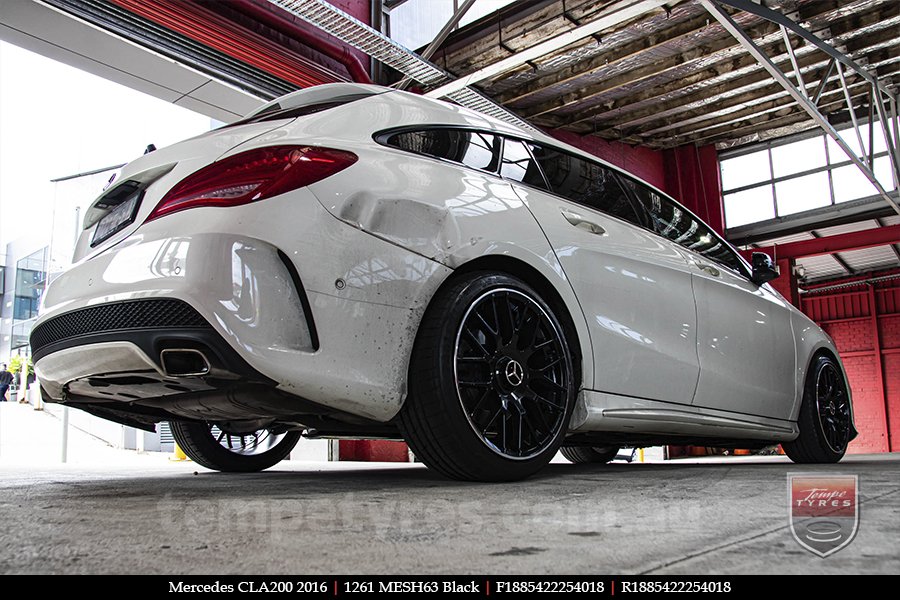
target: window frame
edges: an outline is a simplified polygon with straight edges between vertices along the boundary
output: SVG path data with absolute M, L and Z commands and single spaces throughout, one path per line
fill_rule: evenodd
M 611 218 L 630 226 L 639 228 L 704 260 L 709 260 L 750 282 L 752 269 L 737 249 L 707 223 L 672 197 L 653 186 L 615 167 L 590 157 L 586 157 L 562 148 L 555 144 L 530 139 L 526 137 L 469 126 L 446 124 L 418 124 L 395 127 L 373 133 L 374 142 L 387 148 L 496 177 L 513 185 L 518 185 L 543 192 L 579 207 L 596 212 L 606 218 Z M 582 203 L 556 193 L 550 186 L 546 173 L 534 155 L 531 145 L 545 146 L 558 152 L 591 163 L 611 173 L 626 196 L 639 222 L 635 223 L 599 209 L 591 205 Z M 447 129 L 494 135 L 502 140 L 496 171 L 492 172 L 470 166 L 453 160 L 397 147 L 387 143 L 388 138 L 398 133 L 414 132 L 435 129 Z M 737 271 L 731 266 L 718 260 L 704 256 L 689 248 L 656 232 L 652 225 L 652 221 L 643 204 L 634 196 L 634 192 L 622 180 L 631 180 L 637 185 L 644 185 L 705 226 L 716 241 L 723 244 L 734 253 L 742 270 Z M 522 142 L 543 178 L 545 188 L 501 176 L 499 172 L 507 139 Z
M 619 174 L 622 178 L 630 180 L 637 185 L 643 185 L 687 214 L 707 228 L 708 231 L 716 241 L 723 244 L 737 257 L 741 270 L 737 271 L 730 265 L 718 260 L 704 255 L 680 243 L 666 237 L 657 232 L 649 225 L 645 227 L 652 234 L 673 244 L 697 257 L 714 262 L 746 280 L 751 281 L 752 271 L 744 258 L 736 248 L 706 222 L 669 195 L 635 177 L 625 174 Z M 644 213 L 648 223 L 652 223 L 652 219 L 641 201 L 634 199 Z M 628 186 L 624 186 L 629 195 L 636 194 Z
M 634 198 L 622 183 L 619 171 L 599 161 L 584 157 L 553 145 L 543 144 L 533 141 L 524 141 L 524 145 L 529 152 L 536 166 L 542 174 L 546 187 L 546 191 L 559 198 L 563 199 L 576 205 L 596 212 L 608 218 L 616 219 L 631 226 L 648 229 L 646 216 L 643 210 L 637 206 Z M 562 195 L 553 190 L 549 184 L 549 178 L 529 145 L 543 145 L 576 160 L 582 160 L 599 168 L 607 171 L 612 175 L 613 179 L 622 191 L 638 222 L 634 222 L 614 214 L 602 210 L 597 207 Z
M 373 134 L 374 141 L 384 147 L 416 156 L 467 169 L 480 173 L 490 175 L 508 181 L 499 175 L 499 170 L 505 145 L 505 134 L 475 127 L 440 124 L 436 125 L 411 125 L 391 128 Z M 474 167 L 461 162 L 446 158 L 413 150 L 408 150 L 388 143 L 388 139 L 396 134 L 422 132 L 431 130 L 450 130 L 487 135 L 491 135 L 501 140 L 498 157 L 494 171 Z

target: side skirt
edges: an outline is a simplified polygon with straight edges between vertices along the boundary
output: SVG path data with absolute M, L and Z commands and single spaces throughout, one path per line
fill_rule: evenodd
M 800 433 L 795 422 L 700 407 L 618 395 L 584 389 L 579 395 L 570 430 L 571 435 L 593 432 L 608 432 L 618 439 L 626 437 L 663 439 L 674 438 L 708 438 L 718 440 L 754 440 L 774 443 L 793 440 Z

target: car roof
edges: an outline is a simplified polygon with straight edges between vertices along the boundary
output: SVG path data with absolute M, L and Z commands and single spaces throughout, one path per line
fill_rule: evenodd
M 350 98 L 362 96 L 382 96 L 381 100 L 386 101 L 392 97 L 402 97 L 406 103 L 417 105 L 429 116 L 429 123 L 412 123 L 408 125 L 463 127 L 474 128 L 549 145 L 592 161 L 598 162 L 623 175 L 640 181 L 658 193 L 671 199 L 670 195 L 631 173 L 593 154 L 548 135 L 536 129 L 526 129 L 518 126 L 456 104 L 393 88 L 372 84 L 343 82 L 318 85 L 293 92 L 275 99 L 259 107 L 247 115 L 245 119 L 272 110 L 321 102 L 338 101 L 342 98 Z M 397 127 L 403 127 L 404 123 L 398 123 Z

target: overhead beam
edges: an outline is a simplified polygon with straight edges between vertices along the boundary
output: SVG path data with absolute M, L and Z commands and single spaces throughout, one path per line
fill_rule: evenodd
M 855 271 L 838 253 L 828 255 L 849 275 L 854 275 Z M 823 237 L 821 234 L 814 230 L 809 232 L 811 236 L 815 239 L 822 239 Z
M 770 9 L 749 0 L 716 0 L 719 4 L 723 4 L 761 17 L 778 25 L 783 28 L 789 30 L 827 54 L 848 68 L 860 74 L 876 87 L 880 85 L 877 79 L 866 73 L 864 68 L 849 57 L 780 12 Z M 709 0 L 700 0 L 702 4 L 708 9 Z
M 730 114 L 741 109 L 751 109 L 755 106 L 765 103 L 784 104 L 793 102 L 789 94 L 777 83 L 773 82 L 763 87 L 753 86 L 749 89 L 735 88 L 732 94 L 725 98 L 718 97 L 714 102 L 694 102 L 684 104 L 688 110 L 674 112 L 666 116 L 661 123 L 656 120 L 646 120 L 644 124 L 632 126 L 610 127 L 598 131 L 627 132 L 627 135 L 653 135 L 681 129 L 688 125 L 711 122 L 718 116 Z M 838 77 L 833 75 L 822 81 L 821 91 L 816 91 L 819 98 L 817 105 L 821 105 L 829 97 L 842 94 L 843 90 Z M 900 62 L 900 56 L 888 58 L 886 53 L 878 57 L 885 60 L 873 61 L 871 68 L 885 67 L 884 73 L 893 73 L 896 63 Z M 869 87 L 866 81 L 849 82 L 848 87 Z M 808 69 L 809 74 L 814 73 L 815 69 Z M 715 110 L 709 110 L 709 106 L 714 106 Z
M 549 87 L 572 82 L 635 57 L 644 53 L 696 34 L 706 26 L 708 18 L 704 13 L 655 34 L 644 36 L 621 46 L 611 43 L 609 49 L 603 49 L 604 44 L 600 44 L 595 54 L 585 59 L 567 65 L 560 69 L 549 72 L 510 90 L 496 95 L 494 99 L 503 104 L 521 101 Z
M 741 49 L 740 45 L 733 44 L 714 55 L 717 62 L 702 70 L 614 100 L 610 103 L 585 109 L 575 113 L 558 124 L 568 126 L 581 124 L 582 130 L 586 132 L 592 129 L 600 131 L 608 127 L 618 129 L 625 126 L 660 120 L 680 111 L 719 102 L 723 96 L 730 96 L 738 91 L 771 86 L 772 78 L 752 55 L 735 56 Z M 900 44 L 895 30 L 900 23 L 900 15 L 872 24 L 863 35 L 854 31 L 852 21 L 831 23 L 828 29 L 837 34 L 833 39 L 836 44 L 853 45 L 852 52 L 858 57 L 864 52 L 872 52 L 886 44 L 890 47 Z M 758 42 L 776 54 L 771 59 L 779 64 L 787 64 L 789 60 L 780 35 L 771 32 Z M 826 60 L 811 47 L 804 47 L 797 50 L 800 68 L 813 68 L 826 65 Z M 838 13 L 829 10 L 817 16 L 825 20 Z M 773 28 L 750 29 L 753 36 Z M 660 103 L 675 104 L 669 110 L 660 110 Z M 698 63 L 708 57 L 691 60 Z M 876 12 L 870 18 L 879 17 Z
M 890 247 L 899 263 L 900 261 L 900 244 L 894 244 L 890 246 Z M 880 218 L 876 218 L 875 221 L 880 227 L 886 227 L 885 222 Z
M 655 60 L 617 75 L 588 83 L 559 95 L 555 98 L 526 107 L 521 110 L 522 114 L 530 118 L 585 103 L 622 87 L 653 78 L 684 66 L 702 62 L 716 61 L 736 56 L 742 51 L 739 45 L 731 38 L 723 38 L 706 43 L 701 47 L 693 46 L 678 54 Z M 780 42 L 780 35 L 776 35 L 777 27 L 769 23 L 763 23 L 752 28 L 755 35 L 763 37 L 765 44 Z M 566 125 L 576 123 L 603 111 L 603 107 L 591 107 L 564 120 Z
M 425 60 L 430 60 L 435 51 L 440 47 L 462 18 L 477 0 L 464 0 L 464 1 L 431 42 L 419 56 Z M 413 79 L 406 77 L 398 84 L 397 88 L 402 90 L 406 88 Z
M 746 121 L 766 113 L 781 111 L 796 105 L 791 97 L 780 87 L 775 88 L 779 91 L 760 90 L 756 93 L 743 93 L 721 98 L 711 99 L 708 103 L 698 102 L 684 105 L 689 111 L 681 111 L 674 108 L 660 111 L 667 114 L 661 123 L 655 120 L 646 120 L 647 125 L 634 127 L 624 126 L 620 128 L 612 126 L 596 129 L 593 134 L 609 139 L 633 139 L 640 143 L 663 143 L 676 138 L 685 140 L 692 136 L 706 136 L 705 131 L 737 121 Z M 817 104 L 822 112 L 834 107 L 841 108 L 843 101 L 840 88 L 835 88 L 833 79 L 827 86 L 827 90 L 821 95 Z M 891 77 L 897 75 L 900 56 L 876 64 L 880 76 Z M 854 98 L 866 95 L 869 86 L 865 81 L 848 84 Z M 714 110 L 709 110 L 708 106 L 715 106 Z
M 513 69 L 535 59 L 577 42 L 585 38 L 638 17 L 665 4 L 669 0 L 621 0 L 614 4 L 598 18 L 584 25 L 580 26 L 547 41 L 533 46 L 439 87 L 425 95 L 439 99 L 469 86 Z
M 695 135 L 714 128 L 737 123 L 768 113 L 780 111 L 795 105 L 792 98 L 784 91 L 760 96 L 740 96 L 734 99 L 715 104 L 716 110 L 705 112 L 700 109 L 673 118 L 671 123 L 654 129 L 640 128 L 632 129 L 626 128 L 619 133 L 619 137 L 643 139 L 648 138 L 659 140 L 661 136 L 668 136 L 662 139 L 672 139 L 690 135 Z M 817 104 L 823 112 L 827 107 L 840 107 L 844 99 L 844 92 L 835 81 L 829 81 Z M 866 82 L 861 81 L 847 85 L 847 91 L 854 101 L 865 96 L 870 88 Z M 898 73 L 896 65 L 888 73 L 893 75 Z M 900 56 L 890 62 L 900 64 Z
M 279 7 L 350 46 L 363 51 L 371 57 L 426 85 L 434 85 L 449 79 L 449 73 L 424 59 L 387 36 L 323 0 L 266 0 L 270 3 Z M 447 96 L 461 105 L 509 123 L 528 129 L 534 129 L 531 125 L 503 107 L 476 91 L 463 86 Z
M 728 229 L 726 233 L 727 239 L 736 246 L 744 246 L 752 244 L 765 244 L 766 240 L 808 231 L 814 228 L 823 228 L 871 220 L 893 214 L 891 208 L 883 202 L 880 196 L 871 196 L 861 199 L 832 205 Z
M 573 27 L 571 20 L 564 17 L 560 8 L 561 0 L 518 0 L 496 11 L 492 16 L 471 25 L 470 34 L 459 40 L 452 34 L 440 51 L 442 65 L 456 74 L 467 73 L 506 57 L 533 44 L 538 43 Z M 585 22 L 603 9 L 591 1 L 571 7 L 567 0 L 567 14 Z M 584 43 L 589 45 L 594 38 L 585 38 Z M 581 3 L 585 0 L 574 0 Z
M 782 132 L 777 135 L 764 135 L 758 139 L 772 139 L 776 137 L 782 137 L 805 129 L 820 128 L 814 121 L 810 120 L 808 113 L 803 109 L 794 105 L 783 107 L 784 114 L 771 113 L 748 117 L 730 127 L 722 126 L 713 129 L 685 135 L 679 138 L 667 138 L 654 142 L 662 145 L 673 146 L 688 143 L 703 145 L 742 138 L 753 133 L 764 133 L 793 125 L 806 125 L 795 129 L 791 132 Z M 842 110 L 846 105 L 843 99 L 819 104 L 820 110 L 831 114 Z M 854 88 L 853 99 L 869 96 L 867 92 Z
M 778 260 L 792 258 L 796 259 L 807 257 L 824 255 L 895 244 L 900 242 L 900 224 L 891 226 L 865 230 L 772 246 L 762 247 L 757 249 L 742 251 L 745 256 L 749 256 L 753 252 L 765 252 L 772 256 L 776 256 Z

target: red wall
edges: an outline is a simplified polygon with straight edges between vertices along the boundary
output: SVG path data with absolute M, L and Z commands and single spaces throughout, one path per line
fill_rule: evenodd
M 402 442 L 379 440 L 339 440 L 339 461 L 391 462 L 409 462 L 408 446 Z
M 876 283 L 873 288 L 865 284 L 819 294 L 803 294 L 802 307 L 805 313 L 822 326 L 835 340 L 850 383 L 853 399 L 856 425 L 861 435 L 851 444 L 850 451 L 854 453 L 900 451 L 900 279 Z
M 712 227 L 717 233 L 724 234 L 725 224 L 721 182 L 717 151 L 713 145 L 698 147 L 691 145 L 685 145 L 673 149 L 665 150 L 663 154 L 663 161 L 665 180 L 664 190 L 683 204 Z
M 370 24 L 371 15 L 370 0 L 328 0 L 329 3 L 366 24 Z

